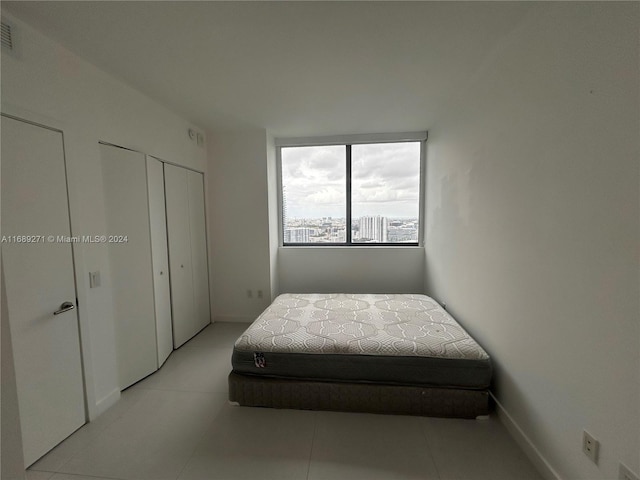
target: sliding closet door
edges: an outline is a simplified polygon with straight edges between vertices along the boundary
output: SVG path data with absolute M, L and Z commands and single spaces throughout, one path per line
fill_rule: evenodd
M 119 364 L 120 386 L 123 390 L 156 370 L 158 365 L 150 235 L 149 207 L 147 192 L 147 177 L 145 156 L 140 153 L 112 146 L 100 145 L 108 230 L 107 235 L 126 236 L 126 242 L 108 244 L 110 261 L 112 291 L 113 291 Z
M 194 316 L 194 328 L 198 331 L 210 323 L 209 283 L 208 274 L 207 244 L 204 201 L 204 189 L 203 174 L 192 171 L 187 171 L 187 178 L 189 197 L 189 211 L 191 238 L 191 253 L 193 272 Z
M 153 268 L 154 298 L 156 318 L 157 344 L 158 367 L 160 367 L 172 352 L 173 346 L 169 273 L 169 267 L 165 205 L 163 166 L 162 162 L 152 157 L 147 156 L 147 170 L 150 226 Z
M 187 170 L 183 168 L 165 164 L 164 168 L 165 178 L 166 214 L 169 245 L 169 260 L 171 279 L 171 293 L 174 349 L 179 347 L 192 337 L 197 331 L 194 324 L 195 312 L 193 298 L 193 279 L 191 251 L 191 241 L 188 186 L 187 181 Z

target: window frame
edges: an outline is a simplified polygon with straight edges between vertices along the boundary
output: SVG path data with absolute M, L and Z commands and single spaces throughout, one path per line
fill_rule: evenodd
M 277 173 L 278 203 L 278 235 L 280 247 L 309 247 L 313 248 L 356 247 L 364 248 L 391 247 L 395 248 L 400 247 L 422 247 L 424 243 L 424 216 L 426 165 L 426 142 L 429 132 L 424 131 L 420 132 L 411 132 L 376 134 L 365 134 L 313 137 L 275 138 Z M 353 145 L 388 143 L 406 143 L 409 142 L 420 142 L 420 183 L 419 187 L 418 242 L 353 242 L 352 235 L 352 210 L 351 151 Z M 346 146 L 345 162 L 346 166 L 346 207 L 345 212 L 346 242 L 332 243 L 325 242 L 317 243 L 310 243 L 284 242 L 283 193 L 282 170 L 282 161 L 281 154 L 282 148 L 293 147 L 320 146 L 342 146 Z

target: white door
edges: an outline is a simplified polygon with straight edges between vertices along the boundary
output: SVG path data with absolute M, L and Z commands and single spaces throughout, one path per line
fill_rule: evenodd
M 2 231 L 2 255 L 17 388 L 25 463 L 27 467 L 86 422 L 78 320 L 76 308 L 76 294 L 71 245 L 62 239 L 70 236 L 70 227 L 63 141 L 61 132 L 2 116 L 2 132 L 1 211 Z M 68 301 L 69 308 L 61 307 Z
M 189 211 L 191 235 L 191 251 L 193 275 L 194 315 L 196 332 L 200 330 L 211 322 L 210 313 L 207 244 L 204 199 L 204 191 L 203 174 L 192 171 L 187 171 L 187 176 L 189 196 Z
M 173 348 L 169 267 L 165 202 L 163 163 L 147 155 L 147 173 L 151 235 L 155 308 L 156 322 L 158 367 L 160 367 L 172 352 Z
M 167 226 L 169 247 L 169 259 L 171 279 L 171 293 L 174 347 L 178 348 L 199 331 L 195 327 L 195 315 L 193 298 L 193 280 L 192 276 L 191 243 L 187 179 L 187 169 L 166 164 L 164 165 L 165 181 L 166 209 Z
M 109 252 L 118 348 L 120 387 L 124 389 L 157 370 L 158 366 L 151 246 L 146 163 L 145 156 L 137 152 L 109 145 L 100 145 L 108 234 L 113 235 L 123 241 L 109 243 Z

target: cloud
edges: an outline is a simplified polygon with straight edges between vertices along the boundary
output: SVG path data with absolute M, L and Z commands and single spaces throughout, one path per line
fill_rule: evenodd
M 420 146 L 418 142 L 404 143 L 353 145 L 352 150 L 352 195 L 354 215 L 379 215 L 403 217 L 417 217 L 420 185 Z M 289 216 L 302 217 L 329 216 L 344 216 L 346 209 L 346 146 L 322 146 L 320 147 L 295 147 L 282 149 L 282 176 Z
M 291 181 L 298 181 L 304 179 L 311 179 L 320 180 L 330 178 L 335 178 L 337 174 L 341 172 L 343 178 L 345 174 L 344 162 L 345 150 L 345 146 L 325 146 L 321 147 L 304 147 L 282 148 L 282 161 L 283 177 L 288 176 Z
M 417 215 L 417 204 L 419 200 L 420 180 L 420 148 L 419 143 L 395 143 L 391 144 L 374 144 L 353 146 L 352 157 L 353 201 L 358 204 L 363 210 L 373 213 L 381 207 L 373 204 L 386 204 L 384 211 L 395 211 L 397 216 L 406 215 Z
M 314 193 L 305 197 L 304 199 L 307 204 L 313 205 L 317 204 L 322 205 L 341 205 L 341 206 L 345 204 L 345 194 L 344 190 L 340 190 L 333 188 L 325 188 L 320 191 Z

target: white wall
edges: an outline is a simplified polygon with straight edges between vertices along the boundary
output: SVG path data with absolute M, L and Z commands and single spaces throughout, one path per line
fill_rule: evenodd
M 271 299 L 272 265 L 270 254 L 267 154 L 267 132 L 263 129 L 249 129 L 245 130 L 210 132 L 208 136 L 209 174 L 208 181 L 209 193 L 207 214 L 211 232 L 209 240 L 211 248 L 213 313 L 214 321 L 253 321 L 269 304 Z M 257 290 L 263 290 L 263 299 L 257 297 Z M 247 290 L 252 290 L 253 297 L 248 299 Z
M 267 132 L 267 173 L 268 195 L 269 233 L 269 245 L 271 284 L 271 291 L 270 293 L 272 301 L 280 292 L 278 272 L 279 229 L 279 211 L 280 213 L 279 199 L 277 159 L 274 137 Z
M 94 235 L 106 233 L 101 168 L 98 141 L 106 141 L 148 153 L 163 159 L 204 171 L 206 164 L 206 150 L 188 139 L 188 122 L 45 37 L 6 12 L 3 4 L 3 16 L 14 23 L 19 56 L 2 55 L 2 112 L 7 113 L 63 130 L 69 186 L 72 235 Z M 74 244 L 74 251 L 89 412 L 92 419 L 119 398 L 113 314 L 107 246 L 98 244 Z M 102 272 L 102 287 L 89 290 L 88 272 L 97 270 Z
M 280 292 L 303 293 L 422 293 L 424 288 L 424 249 L 416 247 L 280 247 L 278 256 Z
M 208 213 L 211 230 L 210 241 L 212 253 L 214 320 L 251 322 L 267 307 L 274 296 L 286 292 L 422 292 L 424 284 L 424 249 L 416 247 L 397 248 L 279 247 L 278 220 L 279 215 L 276 158 L 273 138 L 264 129 L 208 132 L 209 166 L 209 193 Z M 257 289 L 263 290 L 264 299 L 255 298 Z M 253 290 L 253 298 L 246 297 L 249 289 Z
M 494 393 L 500 403 L 548 464 L 547 475 L 568 479 L 617 479 L 619 460 L 638 473 L 640 444 L 638 259 L 639 231 L 639 91 L 638 46 L 639 4 L 569 3 L 542 3 L 490 57 L 442 119 L 429 131 L 426 263 L 428 293 L 442 301 L 491 354 L 496 366 Z M 597 467 L 581 451 L 582 429 L 586 429 L 601 442 L 601 459 Z

